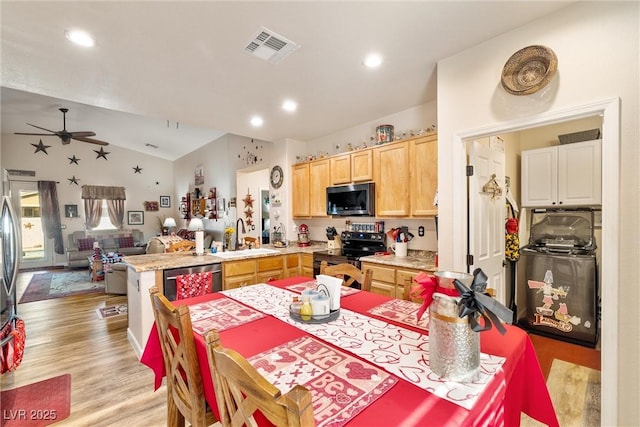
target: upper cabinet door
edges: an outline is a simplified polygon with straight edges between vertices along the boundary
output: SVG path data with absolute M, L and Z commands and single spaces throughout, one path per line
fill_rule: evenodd
M 329 159 L 315 161 L 310 163 L 310 169 L 309 174 L 310 178 L 309 197 L 310 205 L 309 207 L 310 215 L 314 217 L 327 217 L 326 188 L 331 185 L 330 166 Z
M 409 216 L 409 189 L 410 169 L 408 144 L 405 140 L 405 142 L 386 144 L 375 149 L 374 154 L 374 165 L 376 189 L 376 208 L 377 216 Z
M 366 149 L 364 150 L 359 150 L 351 153 L 351 182 L 361 182 L 373 180 L 373 153 L 372 149 Z
M 557 162 L 558 152 L 557 147 L 545 147 L 545 148 L 523 151 L 521 157 L 522 188 L 521 189 L 522 205 L 526 207 L 533 207 L 552 206 L 557 204 Z
M 410 141 L 410 172 L 411 176 L 410 187 L 411 216 L 435 216 L 438 212 L 438 207 L 433 205 L 438 186 L 437 180 L 438 174 L 438 143 L 436 135 L 430 135 Z
M 601 140 L 588 141 L 524 151 L 522 153 L 522 207 L 578 206 L 594 206 L 601 205 Z
M 586 142 L 563 145 L 559 146 L 558 157 L 558 199 L 560 204 L 567 205 L 600 205 L 602 200 L 601 193 L 601 139 Z
M 351 182 L 351 154 L 346 154 L 330 158 L 330 163 L 331 181 L 333 185 L 346 184 Z
M 310 217 L 309 199 L 310 179 L 309 171 L 310 169 L 309 163 L 300 163 L 292 166 L 292 179 L 291 183 L 292 193 L 292 217 Z

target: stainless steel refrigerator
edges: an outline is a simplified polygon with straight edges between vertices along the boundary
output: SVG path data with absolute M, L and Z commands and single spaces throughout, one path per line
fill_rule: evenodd
M 595 250 L 596 246 L 593 231 L 593 209 L 539 209 L 532 212 L 529 244 L 521 252 L 520 264 L 523 269 L 526 282 L 526 314 L 519 320 L 519 324 L 531 332 L 595 348 L 599 335 L 598 268 Z
M 20 330 L 16 332 L 16 328 L 21 329 L 24 325 L 17 316 L 16 281 L 19 264 L 20 230 L 17 224 L 17 218 L 11 205 L 6 171 L 3 171 L 3 191 L 2 204 L 0 212 L 0 361 L 1 373 L 14 370 L 20 362 L 16 348 L 16 336 L 21 342 L 24 336 L 24 331 Z

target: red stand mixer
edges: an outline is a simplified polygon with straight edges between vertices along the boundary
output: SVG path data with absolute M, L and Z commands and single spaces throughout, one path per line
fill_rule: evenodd
M 309 236 L 309 230 L 307 225 L 305 224 L 301 224 L 298 229 L 298 246 L 303 247 L 310 246 L 311 242 Z

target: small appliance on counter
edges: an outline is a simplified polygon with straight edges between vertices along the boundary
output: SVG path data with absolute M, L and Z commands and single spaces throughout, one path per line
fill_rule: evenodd
M 303 247 L 310 246 L 311 242 L 310 242 L 308 225 L 304 224 L 299 225 L 298 234 L 298 246 Z
M 340 235 L 339 237 L 335 227 L 330 226 L 326 228 L 327 245 L 327 249 L 330 250 L 339 249 L 341 248 L 341 244 Z

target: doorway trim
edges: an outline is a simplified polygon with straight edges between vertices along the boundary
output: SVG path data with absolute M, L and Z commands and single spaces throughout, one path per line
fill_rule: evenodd
M 460 173 L 453 178 L 457 182 L 454 186 L 453 207 L 453 237 L 455 262 L 458 266 L 463 265 L 467 238 L 466 219 L 466 187 L 464 174 L 466 162 L 466 141 L 470 139 L 486 137 L 503 133 L 513 132 L 597 115 L 602 115 L 602 234 L 601 277 L 607 277 L 607 286 L 601 287 L 601 416 L 602 425 L 617 425 L 618 400 L 619 354 L 618 348 L 619 333 L 603 333 L 603 331 L 619 331 L 617 313 L 619 297 L 619 215 L 620 197 L 619 192 L 620 178 L 619 174 L 620 132 L 620 99 L 616 97 L 585 104 L 494 124 L 478 128 L 454 132 L 453 137 L 453 168 Z

